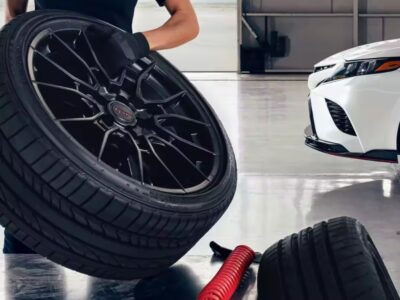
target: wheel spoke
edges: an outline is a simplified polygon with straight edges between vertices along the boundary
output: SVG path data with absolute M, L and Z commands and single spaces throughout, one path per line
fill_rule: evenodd
M 180 115 L 176 114 L 161 114 L 163 115 L 159 115 L 155 116 L 155 118 L 158 122 L 161 119 L 177 119 L 193 123 L 199 125 L 210 127 L 210 124 L 200 121 L 195 119 Z
M 154 68 L 156 64 L 152 62 L 146 69 L 142 71 L 137 80 L 136 95 L 144 104 L 155 105 L 172 104 L 177 102 L 181 100 L 187 93 L 186 91 L 182 91 L 175 94 L 165 99 L 159 100 L 150 100 L 146 99 L 143 95 L 142 88 L 143 81 L 146 80 L 149 75 Z
M 145 139 L 152 153 L 164 168 L 183 191 L 186 192 L 185 188 L 184 187 L 181 182 L 180 182 L 169 168 L 157 153 L 154 148 L 149 138 L 149 136 L 146 136 Z
M 96 64 L 98 68 L 103 74 L 107 79 L 107 80 L 112 81 L 108 73 L 100 62 L 93 48 L 93 46 L 88 37 L 84 31 L 81 31 L 82 36 L 83 36 L 86 43 L 88 47 L 92 57 Z
M 56 38 L 56 40 L 64 46 L 74 57 L 78 59 L 87 70 L 95 81 L 97 86 L 98 85 L 99 85 L 97 78 L 90 67 L 82 57 L 73 49 L 64 41 L 55 33 L 53 33 L 52 37 Z
M 144 80 L 146 80 L 149 75 L 154 68 L 155 67 L 155 63 L 153 61 L 147 68 L 142 71 L 137 79 L 136 94 L 137 97 L 144 102 L 148 101 L 143 97 L 142 88 L 142 84 Z
M 208 177 L 186 156 L 182 151 L 170 142 L 162 138 L 155 135 L 153 135 L 149 137 L 151 137 L 158 140 L 171 148 L 176 152 L 186 161 L 202 176 L 205 180 L 209 181 Z
M 103 115 L 104 115 L 104 112 L 99 112 L 99 113 L 90 117 L 71 118 L 57 119 L 54 121 L 63 122 L 81 122 L 94 121 L 96 120 Z
M 69 72 L 64 68 L 52 59 L 45 55 L 39 51 L 33 48 L 32 48 L 34 52 L 40 56 L 60 71 L 65 75 L 71 79 L 74 83 L 83 85 L 84 86 L 92 90 L 96 90 L 96 88 L 80 79 L 74 75 Z
M 183 91 L 162 100 L 155 100 L 155 101 L 144 99 L 144 97 L 141 98 L 141 100 L 145 103 L 143 104 L 154 105 L 162 105 L 166 104 L 171 105 L 178 102 L 185 96 L 186 96 L 186 91 Z
M 121 87 L 123 84 L 125 80 L 133 80 L 127 76 L 127 70 L 125 69 L 124 68 L 121 74 L 121 75 L 117 81 L 111 83 L 113 84 L 113 85 Z
M 144 184 L 144 173 L 143 162 L 142 151 L 139 147 L 136 141 L 130 132 L 126 131 L 127 130 L 122 130 L 123 132 L 127 134 L 134 146 L 137 152 L 138 156 L 138 160 L 140 176 L 141 183 Z
M 196 144 L 186 139 L 181 137 L 169 130 L 165 128 L 158 124 L 156 124 L 156 127 L 163 131 L 177 140 L 183 143 L 199 150 L 207 153 L 214 156 L 217 156 L 218 154 L 210 150 Z
M 105 132 L 102 142 L 101 147 L 97 158 L 99 162 L 100 161 L 104 153 L 104 151 L 110 135 L 117 130 L 118 130 L 118 127 L 113 127 Z
M 102 110 L 102 109 L 98 103 L 93 99 L 87 95 L 81 92 L 77 89 L 75 89 L 68 87 L 63 86 L 55 84 L 48 83 L 44 82 L 36 81 L 33 80 L 32 83 L 39 85 L 48 87 L 61 90 L 70 92 L 74 93 L 78 95 L 83 99 L 87 101 L 83 101 L 88 105 L 88 102 L 92 103 L 94 105 L 100 110 Z
M 127 158 L 127 162 L 129 170 L 129 172 L 132 178 L 134 178 L 134 164 L 132 156 L 128 156 Z

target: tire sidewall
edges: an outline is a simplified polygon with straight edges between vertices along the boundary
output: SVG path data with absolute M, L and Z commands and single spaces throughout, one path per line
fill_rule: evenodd
M 380 280 L 382 286 L 386 294 L 387 299 L 390 300 L 394 299 L 398 299 L 398 294 L 396 289 L 386 267 L 381 256 L 372 239 L 365 227 L 361 223 L 357 222 L 358 229 L 361 230 L 362 242 L 368 254 L 375 263 L 375 268 Z

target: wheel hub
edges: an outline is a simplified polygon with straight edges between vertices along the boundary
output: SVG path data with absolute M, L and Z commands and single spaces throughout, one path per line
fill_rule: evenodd
M 136 115 L 135 114 L 133 110 L 127 105 L 121 102 L 117 101 L 114 101 L 109 103 L 108 108 L 109 112 L 117 123 L 124 126 L 132 126 L 136 125 L 137 121 Z

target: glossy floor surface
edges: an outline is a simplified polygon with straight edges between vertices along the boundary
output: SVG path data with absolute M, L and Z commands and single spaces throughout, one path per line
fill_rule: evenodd
M 193 82 L 211 103 L 220 117 L 230 136 L 236 152 L 239 171 L 239 185 L 234 201 L 220 222 L 208 233 L 179 265 L 157 279 L 143 283 L 137 288 L 137 283 L 119 283 L 88 278 L 70 271 L 65 271 L 37 257 L 13 256 L 0 259 L 0 295 L 7 299 L 40 299 L 40 291 L 54 291 L 58 296 L 45 299 L 194 299 L 196 292 L 216 271 L 216 266 L 210 264 L 208 244 L 212 239 L 230 247 L 246 243 L 261 252 L 283 237 L 325 219 L 345 215 L 357 218 L 363 222 L 372 235 L 386 263 L 396 285 L 400 288 L 400 185 L 397 168 L 391 165 L 338 158 L 322 154 L 304 147 L 303 130 L 308 123 L 306 82 L 296 78 L 276 78 L 272 81 L 262 77 L 238 76 L 231 74 L 188 74 Z M 255 299 L 254 291 L 238 298 Z M 163 297 L 154 298 L 154 293 Z M 184 291 L 183 286 L 189 289 Z
M 7 255 L 0 258 L 0 272 L 5 275 L 0 281 L 0 299 L 25 300 L 101 300 L 195 300 L 202 288 L 218 270 L 220 262 L 210 260 L 209 256 L 188 256 L 176 265 L 155 278 L 138 281 L 116 281 L 93 278 L 65 269 L 37 255 Z M 256 299 L 256 265 L 249 270 L 241 287 L 231 300 Z

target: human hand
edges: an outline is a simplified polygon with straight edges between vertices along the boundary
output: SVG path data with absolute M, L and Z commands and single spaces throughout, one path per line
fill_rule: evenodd
M 116 46 L 122 50 L 125 57 L 132 62 L 146 56 L 150 53 L 150 49 L 149 44 L 146 38 L 143 33 L 139 32 L 133 34 L 120 30 L 111 27 L 100 25 L 95 24 L 89 26 L 86 31 L 86 34 L 93 39 L 97 40 L 100 43 L 104 43 L 105 47 L 110 46 L 109 50 Z

